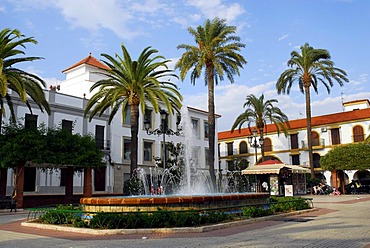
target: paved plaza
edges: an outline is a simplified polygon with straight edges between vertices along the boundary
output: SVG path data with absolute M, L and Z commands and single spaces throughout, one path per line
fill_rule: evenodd
M 0 212 L 0 247 L 15 247 L 19 248 L 40 247 L 122 247 L 134 248 L 147 247 L 185 247 L 189 248 L 196 247 L 208 248 L 215 247 L 223 248 L 248 247 L 355 247 L 363 247 L 370 248 L 370 195 L 343 195 L 339 196 L 325 195 L 313 196 L 314 206 L 317 210 L 298 215 L 281 217 L 241 226 L 234 226 L 218 230 L 200 233 L 164 234 L 125 234 L 100 236 L 40 229 L 21 226 L 21 222 L 25 221 L 27 217 L 27 211 L 20 211 L 16 213 Z

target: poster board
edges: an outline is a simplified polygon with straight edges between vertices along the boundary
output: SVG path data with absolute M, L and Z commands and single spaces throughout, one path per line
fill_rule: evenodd
M 285 192 L 285 196 L 293 196 L 293 185 L 284 185 Z
M 273 195 L 279 195 L 278 177 L 278 176 L 279 175 L 271 175 L 270 178 L 270 194 Z

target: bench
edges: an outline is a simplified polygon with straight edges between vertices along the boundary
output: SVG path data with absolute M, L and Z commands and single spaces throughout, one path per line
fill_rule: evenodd
M 10 209 L 10 211 L 11 213 L 14 208 L 15 213 L 16 211 L 16 203 L 11 196 L 0 196 L 0 209 Z

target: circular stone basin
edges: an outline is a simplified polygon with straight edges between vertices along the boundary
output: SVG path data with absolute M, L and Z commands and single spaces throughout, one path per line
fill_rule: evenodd
M 195 195 L 175 195 L 153 196 L 139 196 L 117 197 L 100 197 L 84 198 L 80 199 L 80 202 L 83 206 L 84 211 L 92 213 L 97 212 L 125 212 L 148 211 L 157 211 L 159 208 L 163 210 L 203 210 L 219 208 L 229 208 L 250 205 L 260 205 L 268 204 L 270 196 L 268 193 L 237 193 L 223 194 Z

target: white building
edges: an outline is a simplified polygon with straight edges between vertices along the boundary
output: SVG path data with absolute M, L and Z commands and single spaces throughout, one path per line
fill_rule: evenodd
M 45 93 L 51 109 L 51 116 L 41 112 L 36 105 L 32 105 L 33 114 L 30 114 L 28 108 L 13 95 L 15 113 L 21 122 L 38 126 L 43 123 L 48 127 L 54 127 L 60 125 L 64 128 L 73 128 L 74 133 L 86 134 L 90 133 L 95 136 L 97 143 L 110 157 L 112 164 L 107 162 L 107 166 L 93 172 L 93 192 L 110 193 L 123 193 L 123 182 L 130 178 L 130 130 L 129 121 L 122 123 L 121 111 L 118 111 L 111 124 L 108 124 L 108 114 L 94 117 L 90 123 L 82 114 L 90 96 L 95 92 L 88 92 L 93 83 L 104 78 L 95 72 L 101 72 L 106 66 L 90 55 L 62 72 L 66 74 L 66 80 L 57 85 L 51 87 Z M 64 193 L 64 174 L 63 170 L 42 171 L 35 167 L 26 167 L 25 176 L 25 194 L 46 193 Z M 147 169 L 155 166 L 153 157 L 161 157 L 163 136 L 148 135 L 144 127 L 144 120 L 143 115 L 140 111 L 139 135 L 138 166 Z M 197 151 L 199 168 L 207 169 L 206 161 L 208 146 L 207 112 L 188 106 L 188 110 L 196 136 L 193 145 Z M 145 118 L 149 119 L 152 129 L 158 128 L 161 123 L 160 115 L 149 107 L 145 114 Z M 74 193 L 82 193 L 83 187 L 83 172 L 76 172 L 74 176 Z M 177 121 L 180 115 L 176 113 L 168 117 L 168 127 L 177 131 Z M 13 185 L 13 170 L 8 170 L 7 194 L 11 193 Z M 175 143 L 184 141 L 184 136 L 165 136 L 166 143 L 171 141 Z M 216 156 L 215 163 L 219 160 Z M 9 111 L 6 116 L 10 116 Z
M 328 184 L 333 185 L 331 172 L 321 170 L 320 165 L 320 158 L 335 146 L 363 141 L 370 135 L 370 101 L 366 99 L 343 103 L 344 111 L 342 112 L 319 116 L 312 117 L 312 133 L 311 135 L 313 147 L 313 163 L 318 175 L 322 174 Z M 263 143 L 265 154 L 265 160 L 274 159 L 287 164 L 300 165 L 309 166 L 308 157 L 306 119 L 289 120 L 290 126 L 287 138 L 281 132 L 278 136 L 275 125 L 269 124 L 265 127 Z M 219 146 L 219 161 L 223 167 L 229 168 L 233 168 L 233 160 L 236 158 L 246 159 L 252 165 L 256 163 L 255 154 L 255 148 L 251 147 L 248 142 L 247 137 L 252 135 L 247 128 L 242 128 L 240 132 L 236 129 L 233 133 L 230 131 L 218 132 Z M 370 178 L 370 171 L 354 171 L 344 171 L 344 183 L 349 183 L 353 179 Z M 257 162 L 261 161 L 260 147 L 257 150 Z

